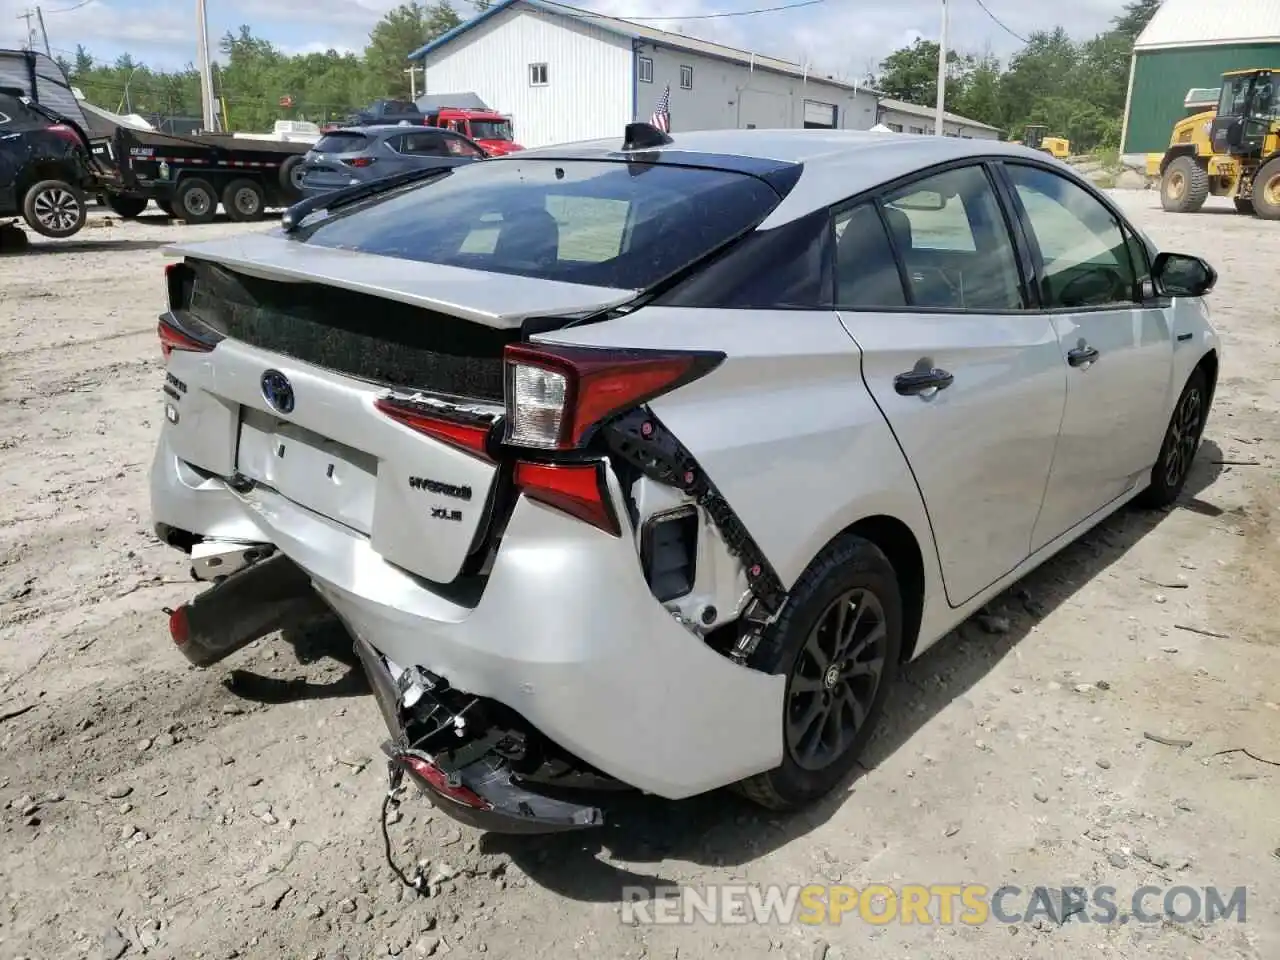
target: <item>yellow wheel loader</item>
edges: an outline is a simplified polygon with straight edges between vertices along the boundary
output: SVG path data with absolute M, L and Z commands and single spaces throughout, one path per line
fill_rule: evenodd
M 1048 126 L 1028 124 L 1025 128 L 1023 141 L 1014 141 L 1023 143 L 1032 149 L 1043 151 L 1058 159 L 1066 159 L 1070 154 L 1070 142 L 1067 138 L 1047 136 Z
M 1249 69 L 1225 73 L 1216 108 L 1186 117 L 1174 126 L 1170 144 L 1160 163 L 1161 198 L 1164 209 L 1173 212 L 1193 212 L 1199 210 L 1210 195 L 1232 198 L 1238 212 L 1253 214 L 1265 219 L 1280 220 L 1280 69 Z

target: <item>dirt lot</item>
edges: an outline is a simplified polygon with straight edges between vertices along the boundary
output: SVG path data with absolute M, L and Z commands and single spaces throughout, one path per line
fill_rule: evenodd
M 1227 346 L 1217 404 L 1184 503 L 1164 516 L 1126 510 L 993 605 L 1011 624 L 1003 634 L 968 625 L 909 668 L 863 775 L 824 807 L 791 819 L 772 818 L 723 793 L 676 804 L 640 799 L 625 804 L 601 833 L 519 840 L 462 830 L 414 796 L 390 830 L 398 862 L 428 861 L 434 895 L 408 897 L 384 864 L 378 817 L 385 784 L 378 713 L 340 643 L 319 634 L 260 644 L 208 673 L 189 670 L 169 647 L 162 609 L 193 594 L 181 557 L 151 540 L 146 476 L 161 412 L 155 319 L 162 306 L 161 245 L 180 236 L 228 234 L 236 227 L 181 228 L 156 220 L 89 228 L 76 239 L 0 260 L 0 931 L 0 957 L 369 958 L 378 956 L 687 957 L 775 954 L 798 958 L 894 956 L 995 960 L 1050 957 L 1272 958 L 1280 956 L 1280 802 L 1280 692 L 1280 225 L 1209 210 L 1197 216 L 1163 215 L 1153 192 L 1121 195 L 1162 245 L 1210 256 L 1222 272 L 1212 305 Z M 726 883 L 959 883 L 1115 887 L 1122 906 L 1140 886 L 1248 887 L 1247 922 L 1126 924 L 1070 922 L 964 925 L 657 927 L 621 923 L 618 904 L 623 886 Z

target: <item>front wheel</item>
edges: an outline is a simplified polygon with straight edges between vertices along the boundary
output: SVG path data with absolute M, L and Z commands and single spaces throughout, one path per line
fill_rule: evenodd
M 822 551 L 797 582 L 778 621 L 768 629 L 752 662 L 756 668 L 787 677 L 783 718 L 784 757 L 779 767 L 738 783 L 737 788 L 747 798 L 769 809 L 784 810 L 802 807 L 829 793 L 849 774 L 874 729 L 897 670 L 902 644 L 902 600 L 894 568 L 878 546 L 858 536 L 841 536 Z
M 1280 156 L 1264 164 L 1258 171 L 1253 181 L 1252 198 L 1257 216 L 1263 219 L 1280 220 Z
M 1188 380 L 1176 403 L 1166 431 L 1158 460 L 1152 470 L 1150 486 L 1137 498 L 1140 505 L 1152 508 L 1166 507 L 1176 502 L 1185 484 L 1201 439 L 1209 407 L 1208 379 L 1202 369 L 1196 369 Z
M 1163 209 L 1170 212 L 1188 213 L 1200 210 L 1208 198 L 1210 191 L 1210 182 L 1207 170 L 1199 164 L 1195 158 L 1188 156 L 1179 156 L 1170 163 L 1164 173 L 1161 186 L 1161 198 Z
M 32 229 L 44 236 L 56 239 L 63 239 L 78 233 L 85 223 L 87 216 L 86 196 L 79 187 L 64 181 L 46 180 L 36 184 L 27 191 L 23 203 L 23 218 Z
M 181 181 L 174 195 L 174 206 L 179 218 L 190 224 L 206 224 L 214 221 L 217 209 L 218 198 L 211 184 L 200 178 L 186 178 Z

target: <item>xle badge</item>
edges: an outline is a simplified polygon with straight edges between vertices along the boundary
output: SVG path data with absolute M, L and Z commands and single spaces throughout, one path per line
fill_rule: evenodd
M 439 507 L 432 507 L 432 519 L 439 519 L 460 522 L 463 518 L 461 510 L 451 510 L 447 508 Z

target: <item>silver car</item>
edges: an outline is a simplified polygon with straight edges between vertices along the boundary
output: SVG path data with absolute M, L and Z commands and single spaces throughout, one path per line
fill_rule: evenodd
M 1217 277 L 1200 258 L 1158 251 L 1101 192 L 1043 153 L 994 142 L 827 131 L 723 131 L 672 135 L 634 123 L 624 138 L 527 151 L 342 200 L 271 232 L 189 245 L 168 272 L 170 307 L 158 329 L 167 361 L 164 424 L 150 482 L 159 534 L 191 555 L 196 576 L 218 582 L 170 617 L 171 636 L 193 663 L 211 664 L 277 626 L 332 610 L 348 628 L 374 685 L 389 731 L 388 761 L 458 818 L 500 831 L 543 831 L 597 825 L 604 815 L 577 786 L 625 786 L 676 799 L 731 784 L 770 809 L 801 807 L 845 782 L 882 709 L 896 672 L 990 599 L 1129 501 L 1173 505 L 1189 474 L 1217 383 L 1220 347 L 1202 299 Z

